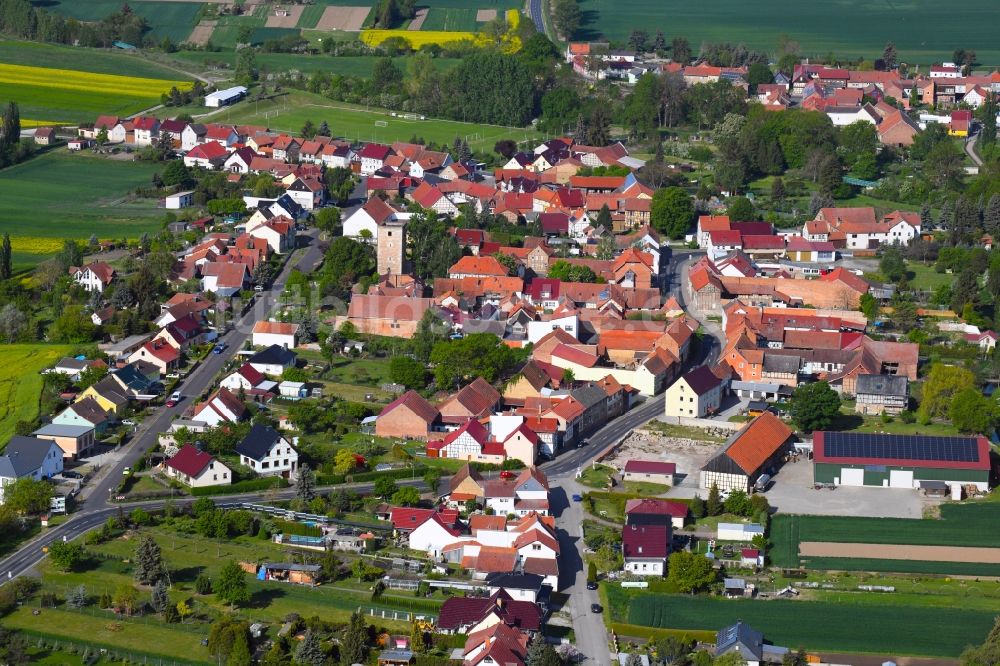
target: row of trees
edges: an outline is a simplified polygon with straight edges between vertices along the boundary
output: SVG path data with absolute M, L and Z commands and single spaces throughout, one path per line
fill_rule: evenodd
M 37 7 L 28 0 L 0 0 L 0 32 L 31 40 L 96 47 L 110 47 L 114 41 L 118 40 L 137 45 L 153 44 L 152 40 L 147 38 L 149 27 L 145 19 L 135 13 L 126 2 L 122 8 L 98 22 L 81 22 Z

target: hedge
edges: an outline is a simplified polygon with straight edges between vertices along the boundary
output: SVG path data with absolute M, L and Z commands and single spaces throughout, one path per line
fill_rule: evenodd
M 340 485 L 344 484 L 346 479 L 345 475 L 333 474 L 327 474 L 317 473 L 315 476 L 315 481 L 317 486 L 327 486 Z
M 276 488 L 284 488 L 289 486 L 288 480 L 280 477 L 271 477 L 260 479 L 252 479 L 238 482 L 230 485 L 191 488 L 191 494 L 195 496 L 225 495 L 245 493 Z
M 673 636 L 687 640 L 708 643 L 714 643 L 716 639 L 716 632 L 704 630 L 688 630 L 648 627 L 617 622 L 613 622 L 608 625 L 619 637 L 623 636 L 655 641 L 669 636 Z
M 413 468 L 400 468 L 383 471 L 378 471 L 364 472 L 347 476 L 347 481 L 351 483 L 356 483 L 377 480 L 381 478 L 388 478 L 394 480 L 417 478 L 421 478 L 428 468 L 425 466 L 417 466 Z

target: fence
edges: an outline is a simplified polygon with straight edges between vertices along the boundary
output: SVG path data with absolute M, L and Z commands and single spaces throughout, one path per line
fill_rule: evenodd
M 416 591 L 419 587 L 421 581 L 408 579 L 397 579 L 388 577 L 383 579 L 388 589 L 404 590 L 409 591 Z
M 411 622 L 415 620 L 427 620 L 433 622 L 437 622 L 437 616 L 433 614 L 423 613 L 418 614 L 404 611 L 400 611 L 368 606 L 358 608 L 358 610 L 369 616 L 398 621 Z
M 32 643 L 37 647 L 50 648 L 55 651 L 64 651 L 83 656 L 86 653 L 100 657 L 101 662 L 141 664 L 152 666 L 194 666 L 205 663 L 205 661 L 190 661 L 167 658 L 157 655 L 134 650 L 122 649 L 98 643 L 89 643 L 64 639 L 64 638 L 33 629 L 19 629 L 18 632 L 29 638 L 34 639 Z M 93 663 L 82 659 L 82 663 Z
M 392 526 L 382 526 L 369 523 L 364 523 L 334 519 L 324 515 L 298 512 L 273 506 L 246 502 L 229 502 L 216 505 L 221 509 L 238 509 L 252 511 L 280 517 L 292 521 L 306 521 L 328 525 L 336 525 L 357 528 L 377 532 L 392 532 Z

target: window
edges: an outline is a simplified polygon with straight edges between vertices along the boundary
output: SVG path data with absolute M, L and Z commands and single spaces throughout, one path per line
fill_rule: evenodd
M 266 461 L 261 464 L 261 468 L 264 469 L 268 469 L 270 465 L 270 463 Z

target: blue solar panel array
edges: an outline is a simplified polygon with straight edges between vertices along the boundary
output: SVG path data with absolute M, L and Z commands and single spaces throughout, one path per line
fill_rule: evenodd
M 881 458 L 903 460 L 952 462 L 975 462 L 979 460 L 979 448 L 977 439 L 966 437 L 948 437 L 913 435 L 888 435 L 847 432 L 825 432 L 823 436 L 825 456 L 841 458 Z

